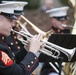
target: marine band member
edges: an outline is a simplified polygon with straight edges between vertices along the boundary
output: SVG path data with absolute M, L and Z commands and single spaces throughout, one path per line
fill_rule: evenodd
M 8 44 L 6 43 L 5 38 L 10 35 L 11 29 L 12 28 L 16 25 L 13 24 L 13 20 L 16 20 L 17 19 L 14 14 L 14 10 L 16 6 L 15 7 L 16 3 L 3 3 L 1 4 L 0 5 L 0 75 L 30 75 L 33 70 L 38 66 L 38 59 L 35 54 L 37 53 L 40 48 L 41 44 L 42 46 L 42 42 L 40 42 L 40 41 L 42 37 L 42 34 L 37 35 L 32 38 L 31 38 L 29 50 L 26 56 L 25 55 L 26 51 L 25 53 L 25 50 L 20 50 L 22 51 L 15 56 L 14 57 L 13 53 L 11 49 L 10 50 Z M 17 59 L 22 61 L 19 61 L 21 62 L 16 63 Z

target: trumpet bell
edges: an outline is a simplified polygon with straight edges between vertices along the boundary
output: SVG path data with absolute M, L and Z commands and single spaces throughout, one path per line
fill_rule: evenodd
M 74 55 L 76 50 L 76 48 L 71 49 L 71 50 L 70 49 L 66 51 L 68 53 L 66 54 L 68 56 L 68 61 L 70 61 Z M 68 51 L 69 51 L 69 52 Z M 67 54 L 68 54 L 68 55 Z

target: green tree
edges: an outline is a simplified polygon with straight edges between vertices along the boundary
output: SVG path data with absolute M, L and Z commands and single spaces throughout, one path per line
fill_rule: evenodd
M 61 2 L 65 5 L 69 5 L 68 0 L 60 0 L 60 2 Z
M 19 1 L 24 1 L 28 2 L 28 5 L 24 8 L 32 9 L 36 9 L 40 7 L 40 0 L 16 0 Z

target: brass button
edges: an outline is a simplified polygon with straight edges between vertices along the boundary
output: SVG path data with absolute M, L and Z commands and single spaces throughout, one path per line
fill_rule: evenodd
M 15 34 L 13 31 L 12 34 Z
M 20 49 L 20 46 L 18 46 L 18 49 Z
M 10 44 L 13 45 L 13 43 Z
M 60 29 L 56 30 L 59 32 L 60 32 Z
M 14 40 L 15 39 L 18 37 L 14 36 Z
M 11 47 L 9 47 L 7 48 L 11 49 Z
M 4 37 L 2 37 L 2 40 L 4 40 Z
M 28 68 L 30 68 L 30 65 L 28 65 Z
M 35 62 L 31 61 L 32 64 Z
M 15 43 L 18 44 L 17 40 Z
M 12 53 L 13 56 L 16 56 L 14 55 L 16 54 Z
M 14 58 L 12 56 L 12 60 L 14 60 Z
M 15 59 L 14 62 L 16 62 Z
M 37 59 L 35 56 L 35 61 Z

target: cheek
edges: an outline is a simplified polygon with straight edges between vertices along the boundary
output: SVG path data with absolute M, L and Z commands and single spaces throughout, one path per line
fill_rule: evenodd
M 17 16 L 18 20 L 20 20 L 22 18 L 19 16 Z
M 16 21 L 14 20 L 11 22 L 16 23 Z
M 3 28 L 1 24 L 0 26 L 0 31 L 2 31 L 2 27 Z
M 55 24 L 55 21 L 53 20 L 50 22 L 53 24 Z
M 5 22 L 1 22 L 3 23 L 0 23 L 0 30 L 3 30 L 1 29 L 6 28 L 5 25 L 6 27 Z
M 7 22 L 5 25 L 6 29 L 8 29 L 12 28 L 11 22 Z

